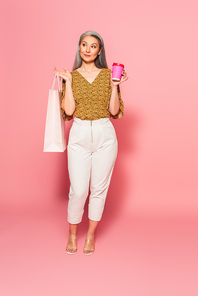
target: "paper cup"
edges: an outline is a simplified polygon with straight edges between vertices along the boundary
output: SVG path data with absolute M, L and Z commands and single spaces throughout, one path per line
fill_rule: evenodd
M 124 65 L 119 63 L 113 63 L 112 72 L 112 80 L 115 81 L 119 81 L 121 80 L 122 72 L 124 68 Z

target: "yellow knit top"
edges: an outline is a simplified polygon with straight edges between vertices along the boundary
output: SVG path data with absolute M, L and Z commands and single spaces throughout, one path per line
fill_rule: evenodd
M 109 104 L 111 93 L 111 70 L 109 69 L 103 68 L 96 77 L 94 81 L 90 84 L 77 70 L 71 71 L 72 79 L 72 86 L 73 94 L 75 102 L 75 109 L 74 114 L 77 118 L 84 120 L 95 120 L 106 117 L 110 117 L 116 119 L 123 117 L 123 108 L 124 110 L 123 102 L 121 98 L 119 86 L 118 87 L 118 91 L 120 103 L 120 109 L 117 115 L 114 116 L 110 114 L 109 110 Z M 63 119 L 67 121 L 72 119 L 73 115 L 69 117 L 62 108 L 62 101 L 65 95 L 65 83 L 63 82 L 61 102 L 61 107 Z

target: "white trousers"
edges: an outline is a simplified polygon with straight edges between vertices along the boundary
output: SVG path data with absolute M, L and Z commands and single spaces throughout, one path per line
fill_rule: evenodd
M 90 189 L 89 205 L 88 210 L 88 218 L 95 221 L 100 221 L 104 208 L 105 201 L 111 178 L 117 154 L 118 147 L 116 135 L 114 128 L 109 118 L 102 118 L 98 120 L 91 121 L 87 120 L 82 120 L 78 118 L 74 118 L 74 121 L 70 131 L 67 149 L 68 153 L 68 165 L 70 181 L 70 187 L 68 209 L 68 222 L 72 224 L 77 224 L 81 222 L 84 210 L 84 206 Z

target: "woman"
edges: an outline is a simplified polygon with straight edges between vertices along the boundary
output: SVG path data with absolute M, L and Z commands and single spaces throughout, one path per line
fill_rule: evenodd
M 100 35 L 93 31 L 88 31 L 80 36 L 75 60 L 73 70 L 71 73 L 64 67 L 64 72 L 59 72 L 54 66 L 54 74 L 63 78 L 62 112 L 64 120 L 71 120 L 75 114 L 74 121 L 70 131 L 67 150 L 68 154 L 68 165 L 70 181 L 70 187 L 68 209 L 69 237 L 66 249 L 68 254 L 74 254 L 77 250 L 77 246 L 76 237 L 78 224 L 81 222 L 88 193 L 90 188 L 89 209 L 89 226 L 83 251 L 85 255 L 91 255 L 94 251 L 94 237 L 96 228 L 102 216 L 106 197 L 113 169 L 117 154 L 117 140 L 114 128 L 109 118 L 120 118 L 123 114 L 123 103 L 121 99 L 119 88 L 119 84 L 128 79 L 126 72 L 123 70 L 121 81 L 117 82 L 112 81 L 111 76 L 111 71 L 107 67 L 104 44 Z

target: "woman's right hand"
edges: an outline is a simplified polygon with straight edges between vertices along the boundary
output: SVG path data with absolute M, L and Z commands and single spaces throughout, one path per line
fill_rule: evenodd
M 54 66 L 53 70 L 54 74 L 55 75 L 64 79 L 65 81 L 72 82 L 72 76 L 70 72 L 65 68 L 63 68 L 65 72 L 61 72 L 57 71 L 56 67 Z

